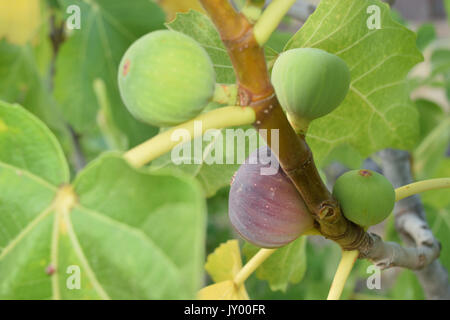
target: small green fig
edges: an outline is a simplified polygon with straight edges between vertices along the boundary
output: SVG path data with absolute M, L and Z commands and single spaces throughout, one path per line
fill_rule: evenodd
M 394 208 L 395 200 L 395 191 L 389 180 L 379 173 L 369 170 L 355 170 L 347 172 L 338 178 L 333 188 L 333 195 L 339 202 L 344 216 L 349 220 L 361 226 L 367 227 L 378 224 L 388 217 Z
M 124 54 L 119 67 L 118 79 L 121 96 L 126 106 L 132 115 L 142 121 L 157 126 L 172 126 L 190 120 L 201 112 L 212 98 L 215 88 L 215 72 L 210 58 L 204 49 L 193 39 L 181 33 L 167 30 L 159 30 L 148 34 L 135 41 Z
M 307 231 L 313 229 L 314 221 L 301 196 L 291 181 L 280 167 L 276 158 L 267 147 L 263 147 L 251 154 L 249 158 L 241 166 L 234 176 L 229 195 L 229 217 L 234 228 L 245 240 L 257 246 L 265 248 L 274 248 L 283 246 L 293 241 Z M 272 169 L 276 168 L 271 175 L 261 175 L 268 166 L 260 162 L 261 155 L 267 155 L 270 161 Z
M 287 113 L 290 119 L 301 131 L 305 131 L 310 122 L 331 112 L 341 104 L 348 92 L 351 78 L 349 69 L 347 65 L 341 58 L 320 49 L 312 48 L 299 48 L 286 51 L 279 56 L 274 65 L 272 72 L 272 83 L 281 105 Z

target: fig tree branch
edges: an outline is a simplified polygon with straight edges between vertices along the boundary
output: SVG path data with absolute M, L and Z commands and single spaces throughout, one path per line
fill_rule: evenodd
M 322 235 L 339 243 L 344 249 L 353 250 L 368 242 L 368 236 L 362 228 L 350 222 L 342 215 L 338 203 L 332 197 L 321 178 L 314 162 L 312 153 L 303 136 L 298 136 L 291 126 L 282 109 L 272 87 L 267 69 L 263 48 L 257 42 L 253 31 L 253 27 L 242 14 L 236 12 L 227 0 L 200 0 L 219 32 L 222 40 L 226 47 L 234 68 L 237 80 L 240 104 L 252 107 L 257 115 L 253 126 L 257 129 L 267 129 L 267 142 L 276 155 L 284 171 L 294 184 L 310 210 L 313 214 Z M 278 130 L 279 144 L 278 148 L 272 148 L 272 130 Z M 274 151 L 278 149 L 278 153 Z
M 450 288 L 447 271 L 441 264 L 438 259 L 441 247 L 439 243 L 432 233 L 426 221 L 426 216 L 420 197 L 416 195 L 397 202 L 394 211 L 396 223 L 396 228 L 402 239 L 409 248 L 402 248 L 398 244 L 388 243 L 383 243 L 379 237 L 371 234 L 372 249 L 367 253 L 367 257 L 382 267 L 399 266 L 409 268 L 414 270 L 423 288 L 428 299 L 450 299 Z M 412 179 L 409 153 L 404 151 L 394 150 L 388 150 L 380 152 L 383 164 L 383 171 L 385 175 L 392 183 L 396 187 L 410 183 Z
M 413 270 L 418 270 L 425 267 L 439 257 L 440 251 L 440 246 L 438 242 L 434 242 L 429 244 L 425 244 L 415 247 L 403 247 L 397 243 L 393 242 L 384 242 L 378 235 L 370 233 L 370 245 L 368 251 L 361 247 L 360 256 L 369 259 L 377 266 L 383 269 L 394 267 L 401 267 Z M 411 231 L 418 232 L 423 225 L 420 224 L 415 224 Z

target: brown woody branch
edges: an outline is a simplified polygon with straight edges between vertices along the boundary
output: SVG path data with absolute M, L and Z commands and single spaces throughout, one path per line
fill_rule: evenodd
M 377 234 L 369 234 L 370 238 L 369 246 L 365 247 L 360 247 L 360 257 L 371 260 L 375 265 L 383 269 L 394 267 L 401 267 L 413 270 L 418 270 L 422 269 L 431 263 L 439 257 L 440 251 L 439 243 L 435 242 L 428 244 L 423 244 L 419 246 L 404 247 L 394 242 L 384 242 Z M 412 231 L 420 231 L 422 224 L 416 224 L 412 226 Z M 410 221 L 414 223 L 418 221 Z
M 252 106 L 256 113 L 255 129 L 267 129 L 267 142 L 270 147 L 272 143 L 271 135 L 272 129 L 277 129 L 279 136 L 279 145 L 277 157 L 283 169 L 295 185 L 310 210 L 314 216 L 318 227 L 324 236 L 335 241 L 345 249 L 351 250 L 367 244 L 370 240 L 369 236 L 358 226 L 345 219 L 340 210 L 339 205 L 333 198 L 320 177 L 313 159 L 313 155 L 306 142 L 304 137 L 298 136 L 292 128 L 281 108 L 270 81 L 263 49 L 257 43 L 253 34 L 253 27 L 242 14 L 237 13 L 231 5 L 228 0 L 199 0 L 216 26 L 227 49 L 235 71 L 239 88 L 239 99 L 241 105 Z

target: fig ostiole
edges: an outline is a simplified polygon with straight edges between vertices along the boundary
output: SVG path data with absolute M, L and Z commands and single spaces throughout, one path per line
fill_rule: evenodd
M 303 234 L 313 229 L 314 221 L 311 214 L 298 191 L 280 167 L 277 160 L 267 147 L 263 147 L 253 152 L 235 174 L 231 186 L 229 197 L 229 217 L 234 228 L 245 240 L 257 246 L 265 248 L 275 248 L 283 246 L 293 241 Z M 264 152 L 270 156 L 271 166 L 279 168 L 277 173 L 272 175 L 261 175 L 261 169 L 268 166 L 260 163 L 258 155 Z
M 198 115 L 213 98 L 215 87 L 215 74 L 212 62 L 206 51 L 193 39 L 179 32 L 166 30 L 158 30 L 150 33 L 138 39 L 128 48 L 121 61 L 118 74 L 118 80 L 121 97 L 130 113 L 136 118 L 142 121 L 155 126 L 173 126 L 189 120 Z
M 392 185 L 387 178 L 380 174 L 370 170 L 365 169 L 349 171 L 345 173 L 338 178 L 333 188 L 333 195 L 335 199 L 339 201 L 344 216 L 349 220 L 361 226 L 366 227 L 378 224 L 387 218 L 394 208 L 395 200 L 395 191 Z
M 344 100 L 348 92 L 351 78 L 349 69 L 345 61 L 337 56 L 320 49 L 312 48 L 297 48 L 283 52 L 275 62 L 272 72 L 272 83 L 281 105 L 286 112 L 291 123 L 298 133 L 306 133 L 309 123 L 313 120 L 328 114 L 338 107 Z

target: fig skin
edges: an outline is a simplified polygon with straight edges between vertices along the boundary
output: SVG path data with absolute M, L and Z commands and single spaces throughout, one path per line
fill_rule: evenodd
M 268 248 L 275 248 L 283 246 L 293 241 L 307 231 L 313 229 L 314 221 L 302 198 L 293 184 L 280 167 L 276 158 L 267 147 L 263 147 L 251 154 L 244 164 L 243 163 L 233 178 L 229 196 L 229 217 L 234 228 L 245 240 L 259 247 Z M 264 165 L 257 161 L 259 152 L 270 155 L 271 162 L 279 168 L 277 173 L 273 175 L 261 175 L 261 169 L 270 165 Z
M 204 49 L 193 39 L 179 32 L 166 30 L 160 30 L 149 33 L 138 39 L 128 48 L 121 61 L 118 74 L 118 80 L 121 97 L 130 113 L 136 118 L 142 121 L 155 126 L 173 126 L 189 120 L 198 115 L 212 99 L 215 88 L 215 74 L 212 62 Z
M 395 191 L 392 185 L 387 178 L 380 174 L 370 170 L 365 169 L 361 170 L 355 170 L 347 172 L 337 179 L 333 189 L 333 195 L 339 202 L 344 216 L 349 220 L 361 226 L 366 227 L 378 224 L 387 218 L 394 208 L 395 200 Z
M 306 126 L 311 121 L 327 114 L 331 112 L 341 104 L 348 92 L 351 78 L 349 69 L 345 61 L 337 56 L 317 48 L 298 48 L 283 52 L 276 61 L 273 68 L 271 80 L 281 105 L 288 114 L 289 118 Z

